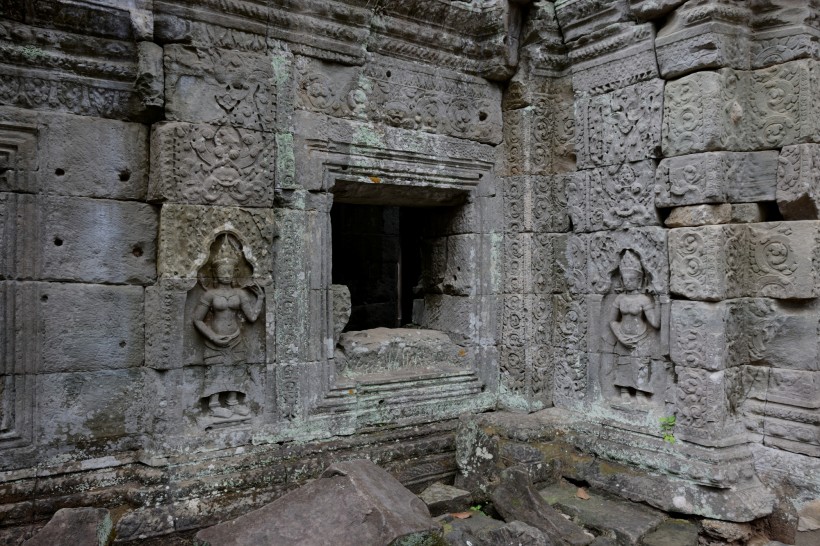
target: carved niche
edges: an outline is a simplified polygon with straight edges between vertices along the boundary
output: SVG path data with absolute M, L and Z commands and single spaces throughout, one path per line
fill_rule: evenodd
M 596 317 L 590 337 L 590 350 L 597 362 L 598 388 L 602 398 L 614 408 L 625 410 L 627 414 L 642 413 L 664 409 L 672 386 L 672 365 L 668 358 L 668 333 L 669 297 L 654 288 L 666 281 L 652 278 L 663 270 L 646 257 L 647 245 L 635 245 L 640 240 L 612 242 L 608 252 L 610 268 L 606 295 L 589 296 L 590 317 Z
M 242 242 L 233 234 L 224 232 L 217 235 L 211 246 L 208 262 L 199 270 L 199 282 L 188 294 L 190 309 L 192 299 L 194 305 L 191 320 L 200 337 L 193 345 L 202 351 L 202 368 L 199 372 L 200 398 L 198 421 L 205 426 L 246 420 L 250 418 L 251 410 L 248 405 L 247 371 L 238 368 L 254 360 L 264 361 L 264 357 L 254 359 L 250 351 L 257 348 L 248 346 L 257 340 L 252 339 L 249 325 L 256 322 L 263 308 L 264 290 L 253 278 L 253 271 L 242 253 Z
M 174 371 L 167 377 L 176 379 L 163 386 L 166 400 L 175 407 L 176 418 L 193 425 L 198 429 L 222 428 L 248 421 L 269 411 L 266 390 L 269 372 L 266 365 L 273 360 L 272 246 L 275 233 L 272 210 L 178 205 L 164 205 L 161 215 L 159 262 L 160 283 L 146 290 L 146 364 L 153 369 Z

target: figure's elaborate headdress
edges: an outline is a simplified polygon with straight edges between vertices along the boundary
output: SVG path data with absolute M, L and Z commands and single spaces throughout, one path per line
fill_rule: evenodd
M 235 269 L 241 258 L 240 251 L 231 240 L 231 239 L 226 232 L 222 237 L 222 242 L 214 258 L 213 262 L 214 268 L 223 265 L 229 266 L 233 269 Z
M 638 254 L 631 249 L 627 249 L 621 257 L 619 268 L 622 275 L 626 273 L 634 272 L 643 275 L 644 271 Z

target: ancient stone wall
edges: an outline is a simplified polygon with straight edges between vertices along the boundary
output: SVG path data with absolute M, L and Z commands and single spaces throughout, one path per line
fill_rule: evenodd
M 678 488 L 677 496 L 637 487 L 634 494 L 669 510 L 747 521 L 771 513 L 778 497 L 797 505 L 820 495 L 820 358 L 818 354 L 820 238 L 819 4 L 786 0 L 427 0 L 392 2 L 367 0 L 0 0 L 0 456 L 0 512 L 7 537 L 67 506 L 95 504 L 122 508 L 117 533 L 123 540 L 193 528 L 256 507 L 317 474 L 330 461 L 366 454 L 414 487 L 454 474 L 454 418 L 495 409 L 531 412 L 554 407 L 567 412 L 576 442 L 599 457 L 657 473 Z M 353 249 L 374 244 L 361 252 L 367 282 L 334 285 L 334 249 Z M 406 328 L 343 333 L 352 309 L 377 311 Z M 334 230 L 333 204 L 365 205 L 381 223 L 351 214 Z M 402 269 L 403 251 L 416 269 Z

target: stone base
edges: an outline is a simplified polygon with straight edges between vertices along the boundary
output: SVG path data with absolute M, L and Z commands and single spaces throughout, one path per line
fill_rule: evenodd
M 200 528 L 239 516 L 273 501 L 289 491 L 318 476 L 332 463 L 359 458 L 364 454 L 395 477 L 406 487 L 417 493 L 436 481 L 450 482 L 456 471 L 454 455 L 456 421 L 400 427 L 312 442 L 271 444 L 208 451 L 203 440 L 200 452 L 152 459 L 139 454 L 129 453 L 93 460 L 41 468 L 37 473 L 26 471 L 0 473 L 0 539 L 29 533 L 46 522 L 60 508 L 74 506 L 107 506 L 120 518 L 114 518 L 117 540 L 125 541 Z
M 464 418 L 460 426 L 457 458 L 460 472 L 455 485 L 472 491 L 477 496 L 488 493 L 498 481 L 501 471 L 506 467 L 523 464 L 528 468 L 535 481 L 551 481 L 561 477 L 589 483 L 593 487 L 636 502 L 643 502 L 665 511 L 731 521 L 745 522 L 769 515 L 773 509 L 775 497 L 756 477 L 750 451 L 743 446 L 727 448 L 705 448 L 682 441 L 670 445 L 659 437 L 626 430 L 613 431 L 609 426 L 584 421 L 582 415 L 557 408 L 553 408 L 529 415 L 497 413 Z M 715 476 L 724 476 L 722 481 L 710 483 L 709 475 L 702 478 L 686 477 L 691 471 L 697 475 L 710 471 Z M 738 468 L 737 475 L 726 477 L 727 468 Z

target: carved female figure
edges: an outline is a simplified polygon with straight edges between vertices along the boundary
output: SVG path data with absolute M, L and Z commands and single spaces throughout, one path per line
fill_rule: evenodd
M 645 275 L 639 256 L 634 251 L 627 249 L 621 257 L 618 269 L 622 281 L 624 292 L 616 296 L 611 306 L 609 326 L 617 341 L 622 347 L 621 354 L 625 349 L 626 355 L 619 356 L 615 369 L 615 383 L 622 397 L 630 396 L 629 389 L 634 389 L 638 397 L 644 397 L 647 392 L 651 366 L 649 357 L 652 352 L 653 334 L 661 327 L 661 316 L 659 302 L 645 291 L 644 285 Z
M 254 283 L 244 287 L 237 285 L 237 268 L 242 258 L 241 243 L 234 237 L 226 233 L 222 235 L 218 250 L 210 262 L 210 276 L 201 276 L 200 281 L 205 291 L 193 314 L 193 321 L 196 328 L 205 339 L 204 362 L 209 365 L 226 364 L 239 364 L 246 362 L 246 350 L 242 332 L 243 321 L 255 322 L 261 312 L 264 296 L 263 289 Z M 227 418 L 248 415 L 250 410 L 245 406 L 239 404 L 237 393 L 226 385 L 225 389 L 220 389 L 210 395 L 208 404 L 212 415 L 218 418 Z M 219 398 L 220 392 L 227 392 L 226 407 L 221 406 Z M 219 383 L 214 376 L 208 383 Z M 212 384 L 211 390 L 219 387 Z

